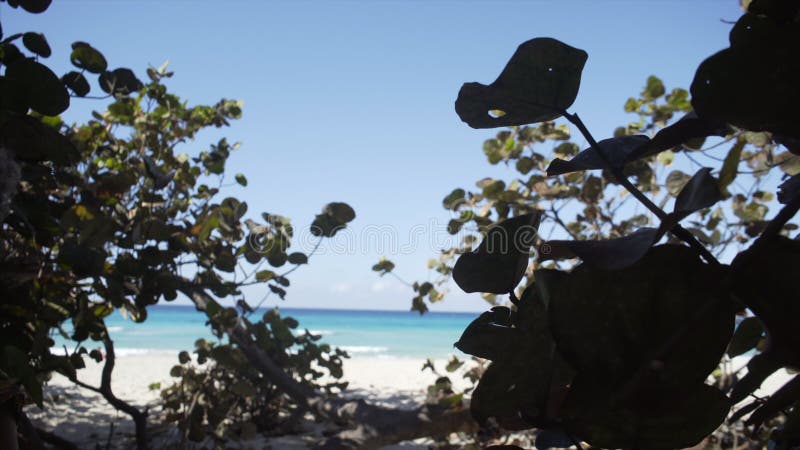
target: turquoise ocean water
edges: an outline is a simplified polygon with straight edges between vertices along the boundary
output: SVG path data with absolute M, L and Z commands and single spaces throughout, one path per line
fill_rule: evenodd
M 452 346 L 466 327 L 480 313 L 459 313 L 433 312 L 420 316 L 417 312 L 280 308 L 281 315 L 295 317 L 300 323 L 298 330 L 306 329 L 323 336 L 321 341 L 348 351 L 351 357 L 409 358 L 442 358 L 452 354 L 465 356 Z M 193 350 L 197 338 L 215 339 L 205 324 L 205 316 L 195 310 L 193 306 L 173 305 L 158 305 L 148 308 L 148 319 L 143 323 L 139 324 L 125 318 L 117 311 L 105 320 L 119 355 L 154 353 L 175 353 L 181 350 Z M 99 343 L 85 342 L 88 349 L 99 347 Z M 264 311 L 253 312 L 253 318 L 259 317 Z M 62 344 L 61 340 L 57 340 L 58 345 Z

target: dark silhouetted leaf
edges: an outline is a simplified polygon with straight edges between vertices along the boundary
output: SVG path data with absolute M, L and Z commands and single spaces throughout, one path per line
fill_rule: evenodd
M 800 270 L 800 241 L 792 240 L 782 236 L 778 236 L 738 254 L 732 263 L 732 267 L 739 276 L 735 276 L 734 290 L 737 296 L 763 323 L 768 333 L 770 345 L 764 353 L 785 365 L 793 367 L 800 367 L 800 334 L 796 333 L 800 326 L 800 291 L 796 286 L 796 278 Z
M 641 396 L 638 404 L 612 407 L 608 404 L 592 405 L 591 410 L 587 410 L 584 405 L 568 404 L 575 399 L 568 398 L 565 408 L 581 412 L 578 416 L 567 419 L 565 424 L 567 429 L 596 448 L 620 448 L 624 449 L 641 448 L 662 450 L 693 447 L 714 431 L 724 420 L 730 408 L 730 401 L 718 389 L 699 383 L 674 395 L 664 398 Z
M 766 421 L 772 418 L 786 410 L 800 398 L 800 375 L 795 377 L 784 385 L 774 393 L 757 409 L 753 413 L 746 422 L 757 429 Z
M 672 149 L 691 140 L 711 136 L 724 136 L 732 131 L 730 127 L 722 121 L 706 118 L 699 118 L 695 112 L 691 111 L 671 125 L 662 129 L 649 141 L 632 151 L 626 158 L 626 162 L 630 162 L 639 159 L 654 155 L 663 151 Z
M 16 4 L 17 3 L 25 10 L 30 13 L 38 14 L 44 12 L 48 8 L 52 1 L 53 0 L 17 0 Z
M 459 340 L 454 345 L 462 352 L 485 359 L 496 360 L 501 359 L 513 350 L 513 344 L 521 338 L 518 330 L 511 327 L 511 311 L 506 307 L 498 307 L 483 313 L 466 328 Z
M 462 120 L 474 128 L 491 128 L 540 122 L 554 119 L 560 116 L 560 112 L 571 106 L 577 95 L 580 83 L 581 73 L 588 56 L 584 50 L 576 49 L 552 38 L 535 38 L 520 45 L 496 81 L 489 86 L 478 83 L 466 83 L 462 86 L 455 104 L 456 111 Z M 489 111 L 498 111 L 493 116 Z
M 51 49 L 44 35 L 40 33 L 28 32 L 23 35 L 23 43 L 28 50 L 42 57 L 46 58 L 51 55 Z
M 555 240 L 549 241 L 540 248 L 540 260 L 565 259 L 579 257 L 587 264 L 604 269 L 619 269 L 630 266 L 640 260 L 659 239 L 664 234 L 653 228 L 641 228 L 636 231 L 621 238 L 606 240 Z
M 28 59 L 21 59 L 8 66 L 5 73 L 6 78 L 13 81 L 22 91 L 29 107 L 40 114 L 48 116 L 57 116 L 67 109 L 70 103 L 68 92 L 58 77 L 47 67 L 35 61 Z
M 796 106 L 800 100 L 800 92 L 796 87 L 796 74 L 800 72 L 800 60 L 794 56 L 800 53 L 800 41 L 797 37 L 796 25 L 791 22 L 780 26 L 773 19 L 745 13 L 731 32 L 731 46 L 711 56 L 701 63 L 697 70 L 691 86 L 692 103 L 699 116 L 715 120 L 721 120 L 746 129 L 756 131 L 770 131 L 800 138 L 797 125 L 800 120 L 800 110 Z
M 623 167 L 627 157 L 636 149 L 650 141 L 649 137 L 642 135 L 626 135 L 607 139 L 598 142 L 605 156 L 613 167 Z M 571 172 L 606 168 L 606 164 L 601 156 L 596 152 L 594 148 L 589 148 L 582 151 L 570 160 L 554 159 L 547 168 L 547 172 L 548 176 L 560 175 Z
M 731 148 L 726 156 L 720 172 L 719 181 L 719 186 L 721 190 L 726 190 L 727 186 L 731 184 L 736 177 L 741 157 L 741 154 L 746 141 L 742 140 L 738 140 Z
M 796 196 L 800 195 L 800 174 L 798 174 L 793 176 L 785 181 L 778 187 L 777 196 L 779 202 L 785 204 L 791 202 Z
M 102 90 L 107 93 L 117 95 L 128 95 L 143 88 L 143 84 L 130 69 L 124 68 L 119 68 L 112 71 L 104 71 L 99 78 L 99 83 Z
M 80 157 L 79 152 L 68 138 L 41 122 L 38 118 L 31 116 L 14 116 L 6 120 L 0 128 L 0 134 L 3 138 L 1 144 L 7 148 L 13 149 L 17 158 L 26 161 L 41 161 L 48 160 L 61 165 L 76 162 Z
M 107 67 L 107 63 L 105 57 L 97 50 L 88 44 L 83 42 L 75 42 L 71 45 L 73 50 L 70 56 L 70 60 L 76 67 L 98 74 L 103 73 Z
M 464 200 L 465 195 L 465 191 L 459 188 L 454 190 L 443 199 L 443 207 L 447 209 L 456 209 Z
M 180 364 L 185 364 L 191 361 L 191 358 L 188 352 L 185 351 L 181 351 L 178 356 Z
M 287 258 L 288 262 L 292 264 L 307 264 L 308 262 L 308 256 L 303 253 L 298 252 L 294 252 L 294 253 L 289 254 Z
M 674 211 L 675 214 L 686 216 L 702 209 L 712 206 L 721 199 L 721 193 L 717 181 L 711 174 L 711 168 L 701 168 L 694 174 L 678 195 L 675 202 Z
M 90 86 L 88 82 L 81 72 L 71 71 L 61 77 L 62 82 L 78 96 L 83 97 L 87 95 L 90 91 Z
M 248 183 L 247 179 L 243 174 L 239 173 L 235 174 L 235 179 L 238 184 L 244 187 L 246 187 Z
M 607 390 L 627 379 L 675 333 L 675 324 L 693 315 L 698 305 L 710 301 L 719 295 L 717 282 L 724 274 L 724 268 L 704 264 L 695 251 L 685 246 L 663 245 L 655 247 L 635 265 L 619 270 L 602 270 L 583 264 L 568 273 L 551 270 L 537 270 L 534 275 L 540 295 L 548 304 L 551 332 L 562 355 L 577 370 L 607 384 Z M 671 352 L 661 361 L 658 376 L 651 380 L 652 388 L 661 390 L 681 387 L 688 383 L 701 383 L 717 366 L 733 333 L 734 313 L 719 302 L 719 306 L 703 317 L 703 326 L 694 327 L 673 344 Z
M 575 445 L 574 441 L 565 431 L 557 429 L 549 429 L 539 431 L 536 436 L 535 444 L 536 450 L 547 450 L 551 448 L 568 448 Z
M 490 229 L 481 243 L 475 251 L 460 255 L 453 269 L 453 279 L 464 292 L 482 292 L 499 294 L 511 292 L 520 281 L 527 267 L 530 254 L 530 248 L 536 235 L 540 219 L 540 213 L 536 212 L 508 219 Z
M 326 205 L 323 211 L 326 214 L 334 218 L 338 222 L 342 224 L 348 223 L 355 219 L 356 215 L 352 207 L 345 203 L 339 202 L 333 202 Z
M 782 364 L 769 353 L 760 353 L 751 358 L 747 365 L 747 374 L 734 385 L 729 397 L 734 405 L 743 400 L 760 387 L 763 381 L 768 377 L 781 368 Z
M 748 317 L 739 324 L 728 347 L 727 354 L 732 358 L 747 352 L 755 348 L 760 340 L 764 331 L 764 328 L 760 320 L 756 317 Z

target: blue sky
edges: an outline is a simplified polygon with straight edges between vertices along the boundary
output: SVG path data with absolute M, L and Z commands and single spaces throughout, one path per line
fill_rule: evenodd
M 244 117 L 223 133 L 231 140 L 244 143 L 229 161 L 229 173 L 243 172 L 249 180 L 248 188 L 230 187 L 228 193 L 247 201 L 251 212 L 265 211 L 289 216 L 303 230 L 325 202 L 348 201 L 358 214 L 349 231 L 313 258 L 310 265 L 295 272 L 285 306 L 381 309 L 408 309 L 412 292 L 391 278 L 379 278 L 369 268 L 383 254 L 398 263 L 397 272 L 407 279 L 428 280 L 425 262 L 437 252 L 449 214 L 441 208 L 441 199 L 455 187 L 472 188 L 475 181 L 486 176 L 511 178 L 512 170 L 488 165 L 481 151 L 481 142 L 495 133 L 491 130 L 472 130 L 459 120 L 452 105 L 463 81 L 492 82 L 515 49 L 523 41 L 540 36 L 551 36 L 588 52 L 580 92 L 571 110 L 579 113 L 598 139 L 609 136 L 614 127 L 631 121 L 622 108 L 626 98 L 639 92 L 648 74 L 658 74 L 668 87 L 688 87 L 698 64 L 707 56 L 727 45 L 729 23 L 741 14 L 737 0 L 617 1 L 357 1 L 329 2 L 56 0 L 46 13 L 34 16 L 0 5 L 4 33 L 43 31 L 54 50 L 47 63 L 59 73 L 69 70 L 69 43 L 78 40 L 87 41 L 105 53 L 111 67 L 130 67 L 143 79 L 145 68 L 168 60 L 176 76 L 168 83 L 174 92 L 193 103 L 211 103 L 222 97 L 244 100 Z M 455 292 L 432 310 L 482 310 L 487 305 L 477 296 Z M 104 104 L 95 100 L 74 100 L 67 120 L 82 121 Z M 366 236 L 377 232 L 397 245 L 381 248 Z M 200 151 L 216 134 L 211 133 L 183 151 Z M 297 249 L 309 248 L 310 242 L 301 238 Z M 258 300 L 259 292 L 250 292 L 250 300 Z

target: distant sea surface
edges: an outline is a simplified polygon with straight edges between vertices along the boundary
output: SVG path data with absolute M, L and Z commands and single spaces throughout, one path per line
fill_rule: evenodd
M 406 358 L 444 358 L 451 354 L 465 356 L 452 346 L 469 323 L 480 314 L 473 313 L 430 312 L 420 316 L 417 312 L 392 311 L 310 309 L 280 308 L 281 317 L 291 316 L 298 320 L 300 325 L 296 331 L 301 332 L 305 329 L 323 336 L 320 341 L 344 349 L 353 357 Z M 215 339 L 205 323 L 207 317 L 188 305 L 156 305 L 148 309 L 148 319 L 143 323 L 137 323 L 125 318 L 117 311 L 105 320 L 119 356 L 134 354 L 157 353 L 176 353 L 181 350 L 194 351 L 194 343 L 198 338 Z M 100 343 L 88 341 L 83 344 L 89 349 L 100 347 Z M 253 313 L 252 317 L 257 320 L 266 310 L 260 310 Z M 57 338 L 57 345 L 70 344 Z

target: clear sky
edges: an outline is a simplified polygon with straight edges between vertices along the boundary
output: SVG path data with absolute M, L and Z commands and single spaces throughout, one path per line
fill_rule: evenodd
M 447 243 L 444 228 L 450 217 L 441 207 L 441 199 L 455 187 L 472 188 L 476 180 L 486 176 L 511 178 L 512 170 L 488 165 L 480 149 L 483 140 L 494 135 L 494 130 L 470 130 L 456 115 L 452 105 L 463 81 L 493 82 L 519 43 L 534 37 L 550 36 L 589 52 L 578 97 L 571 110 L 579 113 L 598 139 L 608 137 L 614 127 L 632 120 L 623 111 L 624 100 L 639 92 L 648 74 L 658 74 L 669 88 L 688 87 L 698 64 L 707 56 L 726 46 L 730 25 L 741 13 L 737 0 L 469 1 L 348 1 L 344 2 L 55 0 L 48 12 L 35 16 L 0 5 L 4 33 L 43 31 L 54 49 L 47 63 L 59 73 L 69 71 L 69 43 L 79 40 L 89 42 L 105 54 L 111 68 L 130 67 L 144 80 L 146 67 L 168 61 L 176 76 L 168 83 L 174 92 L 192 103 L 211 103 L 222 97 L 244 100 L 244 117 L 223 133 L 243 146 L 229 159 L 228 172 L 243 172 L 250 182 L 247 188 L 231 187 L 228 192 L 246 201 L 252 213 L 264 211 L 290 216 L 300 232 L 327 201 L 346 201 L 354 207 L 358 216 L 347 233 L 324 245 L 308 266 L 293 273 L 285 306 L 380 309 L 408 309 L 412 292 L 391 278 L 380 278 L 369 268 L 382 254 L 397 262 L 397 272 L 408 280 L 430 278 L 424 262 Z M 455 290 L 432 310 L 482 310 L 487 306 L 477 294 L 464 295 Z M 67 120 L 82 121 L 104 104 L 95 100 L 74 100 Z M 183 151 L 197 152 L 214 136 L 213 132 Z M 308 250 L 312 243 L 303 231 L 297 243 L 297 250 Z M 250 292 L 249 300 L 258 300 L 258 292 Z

